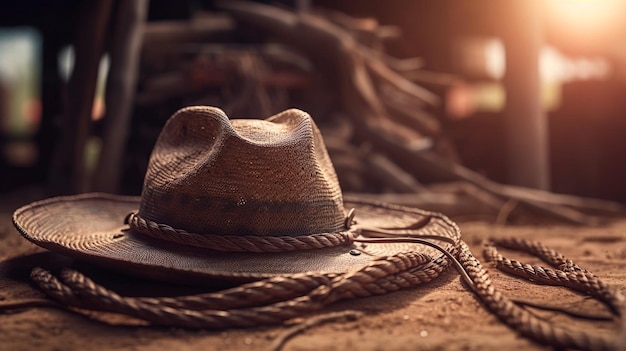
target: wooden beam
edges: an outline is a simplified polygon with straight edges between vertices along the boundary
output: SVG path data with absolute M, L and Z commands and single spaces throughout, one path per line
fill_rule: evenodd
M 510 184 L 545 190 L 550 190 L 550 175 L 548 129 L 548 122 L 541 100 L 541 83 L 539 73 L 539 55 L 544 44 L 543 37 L 541 2 L 537 0 L 526 0 L 524 1 L 507 1 L 505 6 L 506 10 L 506 15 L 502 17 L 502 37 L 506 53 L 506 70 L 504 81 L 506 92 L 506 105 L 504 113 L 508 172 L 508 180 Z

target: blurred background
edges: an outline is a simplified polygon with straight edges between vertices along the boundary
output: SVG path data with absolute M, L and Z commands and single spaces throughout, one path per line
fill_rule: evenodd
M 491 194 L 495 183 L 626 203 L 625 161 L 623 155 L 626 150 L 626 2 L 618 0 L 439 0 L 358 1 L 334 0 L 238 2 L 142 0 L 124 1 L 43 1 L 25 0 L 4 5 L 0 15 L 0 193 L 7 193 L 35 186 L 52 195 L 96 190 L 139 195 L 149 154 L 163 124 L 175 110 L 195 103 L 222 107 L 233 118 L 264 118 L 291 106 L 309 111 L 321 126 L 345 191 L 372 194 L 410 194 L 431 192 L 437 184 L 464 181 Z M 366 76 L 359 75 L 362 61 Z

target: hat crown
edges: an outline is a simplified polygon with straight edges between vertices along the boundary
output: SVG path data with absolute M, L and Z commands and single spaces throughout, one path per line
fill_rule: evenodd
M 310 116 L 301 110 L 291 109 L 264 120 L 230 120 L 219 108 L 195 106 L 182 109 L 173 115 L 165 125 L 154 147 L 145 177 L 139 214 L 143 218 L 197 234 L 230 235 L 291 236 L 342 231 L 345 224 L 344 207 L 338 180 L 318 129 Z

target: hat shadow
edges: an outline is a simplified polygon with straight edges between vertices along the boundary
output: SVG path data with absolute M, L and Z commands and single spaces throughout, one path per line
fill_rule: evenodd
M 44 267 L 49 270 L 56 271 L 71 264 L 72 259 L 62 255 L 47 251 L 22 255 L 0 261 L 0 285 L 4 293 L 5 299 L 9 299 L 14 296 L 22 298 L 37 297 L 43 296 L 43 293 L 38 291 L 33 285 L 29 275 L 34 267 Z
M 47 251 L 18 256 L 0 262 L 0 281 L 7 280 L 12 284 L 23 286 L 30 285 L 32 290 L 34 286 L 30 274 L 33 268 L 40 267 L 56 275 L 64 268 L 68 268 L 79 271 L 97 283 L 122 295 L 134 297 L 143 296 L 149 297 L 162 296 L 177 296 L 211 292 L 238 286 L 237 282 L 220 279 L 213 279 L 200 285 L 196 283 L 189 282 L 188 284 L 178 282 L 172 283 L 144 278 L 118 270 L 105 269 L 99 265 L 71 258 L 55 252 Z

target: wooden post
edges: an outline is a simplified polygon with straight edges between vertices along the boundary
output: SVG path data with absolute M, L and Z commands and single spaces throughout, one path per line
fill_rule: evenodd
M 111 64 L 107 82 L 106 95 L 106 108 L 105 129 L 101 152 L 93 183 L 93 190 L 114 193 L 119 191 L 119 185 L 122 174 L 124 153 L 128 139 L 137 79 L 139 60 L 148 6 L 148 0 L 125 0 L 119 2 L 115 20 L 114 34 L 110 52 Z
M 54 159 L 50 177 L 50 184 L 55 193 L 78 193 L 83 192 L 87 189 L 85 163 L 85 147 L 91 128 L 91 117 L 100 61 L 103 52 L 113 0 L 82 1 L 77 29 L 77 36 L 74 43 L 75 53 L 75 63 L 68 87 L 68 95 L 63 118 L 62 135 L 55 151 Z
M 546 190 L 550 189 L 550 180 L 548 130 L 548 123 L 545 112 L 541 103 L 541 85 L 539 73 L 539 56 L 543 43 L 541 2 L 537 0 L 514 0 L 506 2 L 506 11 L 503 17 L 503 40 L 506 52 L 506 73 L 504 79 L 504 83 L 506 91 L 505 130 L 507 143 L 508 181 L 512 184 Z

